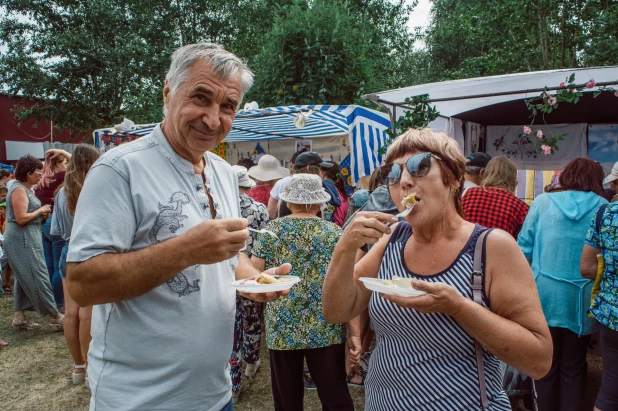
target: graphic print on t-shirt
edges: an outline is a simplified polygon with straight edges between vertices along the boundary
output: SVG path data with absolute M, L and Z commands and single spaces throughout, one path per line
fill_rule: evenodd
M 155 220 L 154 225 L 149 232 L 148 236 L 150 241 L 153 245 L 160 242 L 157 237 L 158 233 L 163 227 L 168 226 L 170 233 L 174 233 L 184 225 L 180 223 L 189 217 L 182 214 L 182 206 L 190 202 L 188 195 L 182 192 L 174 192 L 168 202 L 172 205 L 158 204 L 159 212 Z M 199 284 L 199 279 L 194 280 L 191 285 L 186 276 L 179 272 L 175 277 L 166 282 L 172 291 L 178 294 L 179 298 L 200 290 Z

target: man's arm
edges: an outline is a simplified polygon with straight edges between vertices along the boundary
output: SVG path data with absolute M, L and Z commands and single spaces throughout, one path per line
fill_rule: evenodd
M 108 165 L 98 165 L 90 170 L 79 199 L 74 222 L 67 261 L 67 284 L 72 298 L 81 306 L 121 301 L 139 296 L 162 284 L 187 267 L 203 264 L 212 264 L 234 257 L 245 244 L 248 237 L 247 220 L 243 219 L 210 220 L 200 223 L 179 236 L 139 250 L 131 250 L 137 227 L 137 216 L 128 182 Z

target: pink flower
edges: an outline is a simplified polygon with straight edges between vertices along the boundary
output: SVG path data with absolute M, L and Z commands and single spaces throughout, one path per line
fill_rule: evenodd
M 596 81 L 594 79 L 590 79 L 590 81 L 586 84 L 586 88 L 590 89 L 595 87 L 596 85 Z
M 542 145 L 541 148 L 543 151 L 545 155 L 547 155 L 551 154 L 551 147 L 546 145 Z
M 557 103 L 557 99 L 553 96 L 548 99 L 548 104 L 551 106 L 555 105 Z
M 543 139 L 544 137 L 543 132 L 540 130 L 538 130 L 536 136 L 538 137 L 536 138 Z
M 561 82 L 559 86 L 561 88 L 563 88 L 565 86 L 565 82 Z
M 532 132 L 531 128 L 527 126 L 524 126 L 523 130 L 524 134 L 531 134 Z

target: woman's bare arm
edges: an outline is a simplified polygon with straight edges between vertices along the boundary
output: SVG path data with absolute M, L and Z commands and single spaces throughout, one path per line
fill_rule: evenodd
M 596 278 L 598 266 L 597 254 L 599 254 L 601 250 L 593 247 L 586 244 L 583 249 L 580 264 L 580 272 L 583 277 L 591 280 L 595 280 Z
M 438 312 L 450 315 L 462 326 L 487 350 L 503 361 L 535 379 L 545 376 L 551 367 L 553 346 L 548 326 L 542 310 L 536 286 L 529 264 L 511 235 L 500 230 L 494 230 L 487 238 L 486 291 L 491 303 L 491 311 L 460 294 L 457 290 L 446 284 L 412 280 L 412 287 L 428 293 L 417 297 L 400 297 L 388 295 L 383 297 L 402 307 L 412 308 L 424 313 Z
M 395 218 L 388 214 L 371 212 L 369 213 L 359 213 L 352 222 L 346 228 L 336 248 L 328 270 L 324 285 L 322 299 L 324 319 L 332 323 L 345 323 L 357 317 L 368 305 L 371 294 L 357 279 L 361 277 L 376 277 L 381 263 L 382 257 L 390 236 L 391 229 L 381 221 L 392 222 Z M 355 264 L 357 250 L 366 243 L 375 244 L 367 255 Z
M 42 215 L 45 211 L 50 212 L 51 210 L 49 206 L 43 206 L 28 214 L 28 203 L 29 205 L 27 194 L 25 188 L 19 187 L 14 190 L 11 196 L 11 202 L 17 223 L 21 226 L 27 225 Z

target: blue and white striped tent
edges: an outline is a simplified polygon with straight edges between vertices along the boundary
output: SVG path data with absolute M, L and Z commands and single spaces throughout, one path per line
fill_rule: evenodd
M 288 106 L 268 108 L 256 110 L 241 110 L 237 114 L 231 131 L 224 141 L 233 147 L 238 143 L 257 142 L 269 152 L 269 147 L 282 140 L 307 139 L 337 138 L 344 138 L 349 148 L 351 175 L 354 184 L 363 176 L 368 176 L 382 161 L 382 157 L 377 150 L 385 144 L 386 136 L 385 131 L 391 126 L 388 115 L 363 107 L 351 105 L 346 106 L 324 105 L 307 105 L 305 106 Z M 136 138 L 149 134 L 156 123 L 138 127 L 133 131 L 118 132 L 114 129 L 101 129 L 94 132 L 95 145 L 101 152 L 106 150 L 105 135 L 113 141 L 115 136 L 132 136 Z M 295 126 L 294 119 L 301 113 L 306 114 L 313 109 L 313 114 L 306 119 L 306 125 L 300 129 Z M 293 150 L 285 158 L 291 157 Z M 319 148 L 314 150 L 320 152 Z

